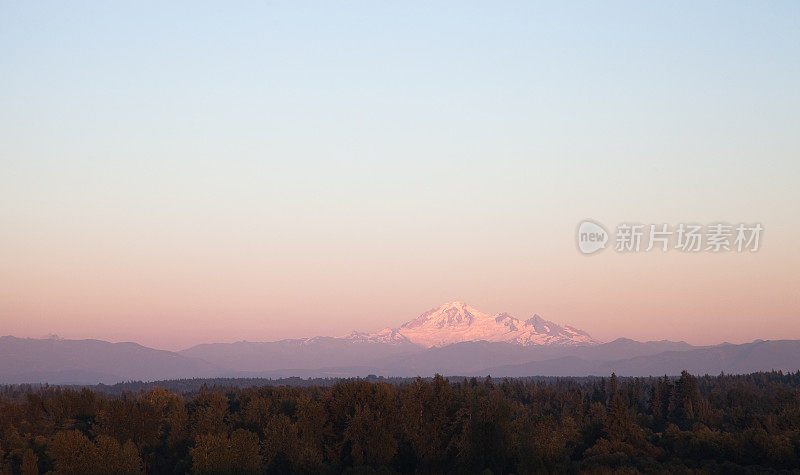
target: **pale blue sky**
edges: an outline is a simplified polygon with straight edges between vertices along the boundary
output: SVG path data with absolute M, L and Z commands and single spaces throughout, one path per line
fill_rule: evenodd
M 265 332 L 250 325 L 254 318 L 274 318 L 278 337 L 388 326 L 444 301 L 457 299 L 521 314 L 549 308 L 552 319 L 590 328 L 618 309 L 587 310 L 547 299 L 550 288 L 539 280 L 537 262 L 573 257 L 572 230 L 586 216 L 605 222 L 759 221 L 787 247 L 800 230 L 797 218 L 800 196 L 800 2 L 270 2 L 0 2 L 0 263 L 10 270 L 2 279 L 15 283 L 0 299 L 0 317 L 15 334 L 45 332 L 67 307 L 77 328 L 98 324 L 91 296 L 102 291 L 155 319 L 183 321 L 196 309 L 175 302 L 132 305 L 148 296 L 117 295 L 117 287 L 162 288 L 165 282 L 129 282 L 131 273 L 171 275 L 170 284 L 219 292 L 217 316 L 236 299 L 251 299 L 246 309 L 231 309 L 232 338 Z M 237 282 L 255 289 L 242 297 L 214 280 L 199 284 L 188 279 L 202 260 L 201 271 L 220 276 L 252 266 Z M 326 321 L 297 325 L 320 312 L 286 289 L 304 287 L 335 302 Z M 109 318 L 129 331 L 98 330 L 97 336 L 139 339 L 132 310 Z M 42 276 L 55 268 L 74 276 L 76 262 L 88 273 L 72 290 Z M 799 255 L 779 247 L 767 268 L 789 274 Z M 798 309 L 796 292 L 777 316 L 784 330 L 800 332 L 786 317 Z M 634 338 L 664 335 L 644 328 Z M 316 269 L 293 276 L 287 268 Z M 258 294 L 259 281 L 275 293 Z M 599 261 L 574 262 L 577 270 Z M 438 274 L 449 265 L 457 275 Z M 555 264 L 546 273 L 566 272 Z M 115 285 L 100 286 L 110 274 Z

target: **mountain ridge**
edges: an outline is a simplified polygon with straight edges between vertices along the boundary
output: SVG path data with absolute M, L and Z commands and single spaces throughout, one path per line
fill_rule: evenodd
M 132 342 L 114 343 L 95 339 L 73 340 L 52 337 L 41 339 L 1 336 L 0 341 L 0 382 L 34 383 L 39 382 L 64 383 L 78 382 L 88 377 L 98 382 L 111 383 L 126 380 L 183 377 L 214 377 L 227 371 L 202 359 L 182 355 L 172 351 L 154 349 Z
M 676 375 L 685 369 L 694 374 L 745 373 L 774 370 L 800 371 L 800 340 L 758 340 L 751 343 L 708 346 L 693 346 L 683 342 L 657 341 L 645 342 L 623 339 L 591 346 L 526 346 L 505 342 L 472 341 L 428 348 L 411 343 L 401 345 L 330 338 L 254 343 L 247 342 L 204 344 L 178 353 L 148 348 L 134 343 L 112 343 L 99 340 L 60 340 L 7 337 L 0 337 L 0 384 L 33 383 L 69 384 L 109 384 L 125 381 L 151 381 L 168 379 L 229 377 L 363 377 L 369 374 L 404 377 L 443 375 L 512 377 L 525 376 L 602 376 L 615 372 L 621 376 L 641 376 Z

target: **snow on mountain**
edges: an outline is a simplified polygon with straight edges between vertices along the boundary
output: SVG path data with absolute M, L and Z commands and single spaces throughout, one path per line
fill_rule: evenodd
M 346 338 L 358 341 L 379 341 L 385 343 L 411 342 L 427 347 L 438 347 L 460 342 L 475 341 L 506 342 L 525 346 L 542 345 L 585 345 L 598 343 L 590 335 L 583 331 L 570 326 L 562 326 L 546 320 L 537 315 L 527 320 L 522 321 L 506 313 L 488 315 L 462 302 L 457 301 L 448 303 L 427 312 L 395 329 L 387 328 L 375 333 L 354 332 Z
M 411 343 L 411 341 L 406 337 L 399 333 L 398 329 L 385 328 L 385 329 L 372 333 L 354 331 L 347 335 L 346 338 L 351 341 L 358 342 L 369 342 L 390 343 L 394 344 L 401 343 Z

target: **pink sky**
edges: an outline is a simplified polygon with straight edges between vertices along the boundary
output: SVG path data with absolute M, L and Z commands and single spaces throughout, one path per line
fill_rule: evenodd
M 800 133 L 800 34 L 796 2 L 734 5 L 721 10 L 716 4 L 606 5 L 555 3 L 473 4 L 455 14 L 448 3 L 368 3 L 350 8 L 321 4 L 309 9 L 290 2 L 255 3 L 232 8 L 163 4 L 156 15 L 137 4 L 107 6 L 18 2 L 0 8 L 0 334 L 129 340 L 172 350 L 210 341 L 261 340 L 344 334 L 396 326 L 441 303 L 460 299 L 487 313 L 508 312 L 521 319 L 535 314 L 583 329 L 596 338 L 673 339 L 699 344 L 800 337 Z M 605 223 L 763 223 L 762 249 L 753 254 L 619 254 L 609 249 L 587 258 L 575 249 L 575 228 L 586 217 Z
M 624 254 L 608 249 L 592 256 L 581 255 L 575 247 L 572 227 L 554 228 L 553 234 L 532 230 L 528 240 L 522 227 L 475 237 L 477 231 L 464 222 L 460 230 L 474 237 L 454 242 L 449 231 L 435 230 L 416 240 L 410 230 L 395 239 L 359 238 L 349 245 L 335 240 L 324 244 L 312 239 L 275 248 L 250 241 L 250 237 L 233 233 L 230 241 L 221 243 L 205 235 L 181 246 L 179 242 L 143 242 L 146 236 L 113 240 L 96 237 L 70 242 L 45 236 L 18 243 L 15 255 L 3 255 L 4 272 L 0 294 L 3 334 L 38 337 L 52 332 L 67 338 L 97 338 L 118 341 L 130 340 L 158 348 L 179 349 L 201 342 L 246 340 L 261 341 L 320 335 L 342 335 L 354 329 L 368 331 L 398 325 L 443 302 L 460 299 L 488 313 L 507 312 L 524 319 L 537 312 L 545 318 L 579 327 L 602 341 L 622 336 L 643 340 L 663 338 L 701 344 L 750 341 L 754 339 L 800 338 L 798 262 L 800 255 L 788 231 L 766 227 L 758 253 L 681 254 L 676 251 Z

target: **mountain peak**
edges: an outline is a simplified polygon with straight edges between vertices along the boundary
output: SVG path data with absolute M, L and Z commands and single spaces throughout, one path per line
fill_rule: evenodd
M 523 322 L 507 313 L 490 315 L 480 311 L 462 301 L 452 301 L 427 311 L 416 318 L 405 323 L 390 333 L 391 337 L 387 338 L 387 329 L 373 335 L 383 341 L 401 337 L 414 343 L 428 347 L 443 346 L 458 342 L 477 341 L 508 342 L 527 346 L 534 345 L 568 345 L 597 343 L 587 333 L 569 326 L 562 326 L 546 320 L 537 314 Z
M 399 330 L 410 331 L 423 327 L 428 328 L 435 327 L 436 329 L 449 328 L 468 327 L 479 319 L 487 318 L 488 316 L 460 301 L 453 301 L 429 310 L 418 317 L 402 325 Z

